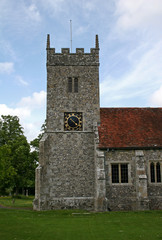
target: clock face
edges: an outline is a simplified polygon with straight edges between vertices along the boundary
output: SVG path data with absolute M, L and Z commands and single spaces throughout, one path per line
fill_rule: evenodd
M 82 113 L 64 113 L 64 130 L 67 131 L 82 131 Z

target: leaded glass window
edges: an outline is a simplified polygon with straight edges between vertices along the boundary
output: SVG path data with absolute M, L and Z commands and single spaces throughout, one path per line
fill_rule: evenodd
M 156 172 L 157 182 L 161 182 L 161 173 L 160 164 L 159 161 L 156 165 Z
M 112 164 L 112 183 L 119 183 L 119 168 L 118 164 Z
M 70 76 L 68 79 L 68 92 L 72 92 L 72 78 Z
M 78 78 L 74 78 L 74 92 L 78 92 Z
M 150 177 L 151 183 L 161 183 L 161 169 L 160 162 L 152 162 L 150 165 Z
M 111 169 L 112 183 L 128 183 L 128 164 L 124 164 L 126 163 L 122 164 L 113 164 L 111 165 Z
M 151 182 L 155 182 L 155 172 L 154 163 L 152 163 L 151 162 L 150 167 L 151 181 Z

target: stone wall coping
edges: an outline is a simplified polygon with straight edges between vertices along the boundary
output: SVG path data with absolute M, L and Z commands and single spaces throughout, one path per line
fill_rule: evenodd
M 63 197 L 57 198 L 53 197 L 52 200 L 62 200 L 60 201 L 65 200 L 73 200 L 77 199 L 75 200 L 86 199 L 94 199 L 94 197 L 89 197 L 91 196 L 87 197 Z
M 147 179 L 147 176 L 145 175 L 139 175 L 139 179 Z
M 113 160 L 108 161 L 110 160 L 106 160 L 106 162 L 108 162 L 110 164 L 114 163 L 117 164 L 124 163 L 125 164 L 129 164 L 131 162 L 127 160 L 121 160 L 123 159 L 115 161 Z
M 116 187 L 124 186 L 122 187 L 127 186 L 133 186 L 133 183 L 132 182 L 128 183 L 130 182 L 126 183 L 111 183 L 108 185 Z

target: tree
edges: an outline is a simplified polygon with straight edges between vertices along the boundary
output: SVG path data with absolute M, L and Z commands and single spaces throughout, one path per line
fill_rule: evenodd
M 46 126 L 46 119 L 43 125 L 42 123 L 41 130 L 41 132 L 38 136 L 38 137 L 31 141 L 30 144 L 33 150 L 30 155 L 33 160 L 35 163 L 37 165 L 39 161 L 39 143 L 43 135 L 46 131 L 47 127 Z
M 17 194 L 20 188 L 34 187 L 34 182 L 35 170 L 37 163 L 37 159 L 31 151 L 30 146 L 26 138 L 23 133 L 23 129 L 19 122 L 19 118 L 15 116 L 2 116 L 0 120 L 0 192 L 6 192 L 16 189 Z
M 41 132 L 38 136 L 38 137 L 31 141 L 30 144 L 38 154 L 39 152 L 39 143 L 43 135 L 46 131 L 47 127 L 46 120 L 45 121 L 42 125 L 41 128 Z
M 11 147 L 13 156 L 12 159 L 12 165 L 16 171 L 17 173 L 14 180 L 16 190 L 17 194 L 20 188 L 22 189 L 30 187 L 34 187 L 34 180 L 36 164 L 36 160 L 35 159 L 34 160 L 30 151 L 30 146 L 25 136 L 20 136 L 14 140 Z
M 1 146 L 8 143 L 10 141 L 12 141 L 18 137 L 22 135 L 23 135 L 23 129 L 19 122 L 19 118 L 16 116 L 12 116 L 8 115 L 6 116 L 2 115 L 0 121 L 0 146 Z
M 7 145 L 4 145 L 0 147 L 0 193 L 2 193 L 3 194 L 12 192 L 12 191 L 14 187 L 14 180 L 17 174 L 16 169 L 13 167 L 12 162 L 12 153 L 11 146 Z

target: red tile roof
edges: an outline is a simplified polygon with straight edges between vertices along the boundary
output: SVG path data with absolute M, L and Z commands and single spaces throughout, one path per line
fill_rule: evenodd
M 162 148 L 162 108 L 100 108 L 101 123 L 99 129 L 99 137 L 100 141 L 99 146 L 101 148 L 129 148 L 158 147 Z

